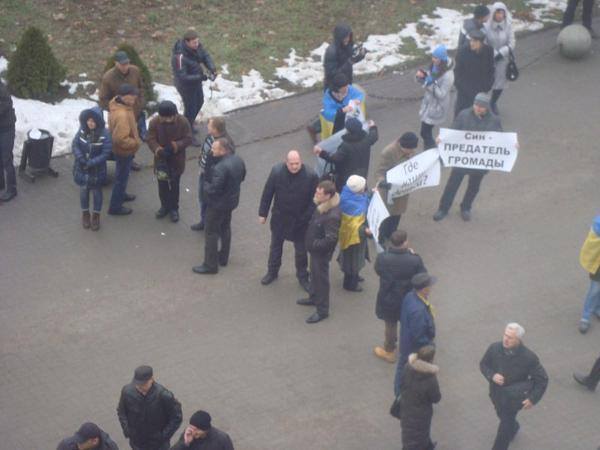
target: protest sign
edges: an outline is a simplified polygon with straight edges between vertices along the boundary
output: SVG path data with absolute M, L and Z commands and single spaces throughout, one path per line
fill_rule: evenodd
M 426 187 L 439 185 L 441 168 L 438 149 L 434 148 L 417 155 L 387 171 L 385 180 L 393 185 L 388 192 L 387 200 L 388 204 L 392 203 L 394 198 L 406 195 L 416 190 Z
M 485 170 L 493 170 L 511 172 L 518 155 L 518 149 L 517 134 L 513 132 L 471 131 L 447 129 L 441 127 L 439 135 L 440 142 L 438 148 L 444 165 L 448 167 L 456 167 Z
M 381 224 L 389 215 L 389 213 L 378 191 L 375 191 L 370 201 L 367 213 L 367 221 L 377 247 L 377 252 L 383 252 L 384 249 L 380 246 L 378 241 L 379 233 L 379 228 Z

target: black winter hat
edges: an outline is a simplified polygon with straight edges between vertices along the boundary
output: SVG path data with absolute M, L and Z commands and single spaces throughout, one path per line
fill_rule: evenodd
M 358 135 L 363 129 L 362 123 L 361 123 L 359 119 L 352 117 L 345 121 L 345 128 L 349 134 L 354 135 Z
M 165 101 L 161 101 L 159 105 L 158 110 L 159 115 L 165 117 L 169 117 L 177 115 L 178 112 L 177 107 L 174 103 L 168 100 L 163 100 Z
M 482 18 L 487 16 L 491 13 L 488 7 L 484 5 L 479 5 L 475 7 L 474 12 L 474 17 L 477 18 Z
M 345 74 L 340 72 L 340 73 L 335 74 L 332 80 L 332 85 L 333 89 L 337 91 L 338 90 L 343 87 L 349 84 L 349 82 L 348 78 Z
M 139 95 L 139 91 L 135 86 L 126 83 L 121 85 L 118 89 L 117 94 L 121 96 L 129 95 L 133 95 L 135 96 Z
M 95 424 L 90 422 L 88 422 L 81 425 L 81 426 L 74 436 L 77 444 L 82 444 L 89 440 L 89 439 L 98 438 L 101 436 L 101 431 L 99 427 Z
M 418 138 L 415 133 L 411 132 L 406 132 L 400 137 L 399 142 L 401 147 L 407 149 L 412 149 L 417 148 L 419 139 Z
M 201 430 L 206 431 L 210 430 L 211 426 L 211 418 L 210 414 L 204 411 L 200 410 L 194 413 L 190 418 L 189 423 L 195 427 Z

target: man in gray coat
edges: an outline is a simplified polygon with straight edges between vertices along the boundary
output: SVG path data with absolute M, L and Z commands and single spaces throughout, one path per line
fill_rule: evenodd
M 459 187 L 465 175 L 468 176 L 468 185 L 461 206 L 461 216 L 464 221 L 469 221 L 471 218 L 471 210 L 472 204 L 479 190 L 483 178 L 488 171 L 479 169 L 470 169 L 457 167 L 453 167 L 442 196 L 440 200 L 439 208 L 432 218 L 436 221 L 440 221 L 447 215 Z M 502 131 L 502 126 L 499 118 L 490 112 L 490 96 L 484 93 L 480 93 L 476 95 L 472 108 L 465 109 L 458 114 L 450 128 L 458 130 L 481 131 Z

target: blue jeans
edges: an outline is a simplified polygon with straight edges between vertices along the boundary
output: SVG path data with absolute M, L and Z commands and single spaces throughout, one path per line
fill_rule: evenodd
M 101 188 L 93 188 L 81 186 L 80 189 L 80 202 L 82 211 L 89 211 L 89 194 L 92 193 L 93 201 L 93 212 L 99 213 L 102 208 L 103 197 Z
M 116 168 L 115 175 L 115 179 L 110 202 L 109 211 L 117 211 L 121 209 L 123 204 L 123 200 L 125 195 L 133 157 L 133 155 L 124 157 L 115 155 Z
M 590 287 L 587 294 L 584 304 L 582 316 L 581 320 L 589 322 L 591 317 L 592 313 L 600 314 L 600 282 L 598 281 L 590 280 Z

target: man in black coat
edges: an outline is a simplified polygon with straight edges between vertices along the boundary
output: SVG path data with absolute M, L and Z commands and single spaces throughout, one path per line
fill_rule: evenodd
M 228 434 L 211 425 L 211 417 L 209 413 L 199 410 L 194 413 L 191 417 L 188 425 L 178 441 L 170 450 L 234 450 L 233 444 Z
M 180 95 L 184 104 L 184 115 L 188 120 L 193 130 L 194 128 L 194 122 L 203 105 L 204 101 L 202 82 L 208 79 L 213 81 L 216 77 L 216 68 L 209 53 L 200 44 L 199 37 L 196 31 L 192 30 L 188 30 L 184 35 L 182 40 L 178 40 L 173 47 L 171 62 L 174 79 L 174 84 Z M 202 66 L 203 64 L 209 72 L 209 75 L 205 75 Z
M 154 380 L 152 367 L 148 366 L 141 366 L 135 369 L 133 381 L 124 386 L 122 390 L 117 410 L 119 420 L 125 437 L 129 439 L 132 450 L 165 450 L 169 448 L 171 438 L 182 422 L 182 411 L 180 403 L 171 392 Z
M 204 176 L 202 192 L 207 205 L 205 223 L 205 255 L 203 265 L 193 267 L 194 272 L 200 274 L 218 274 L 218 265 L 227 266 L 229 257 L 231 241 L 231 225 L 232 211 L 238 207 L 240 195 L 241 185 L 245 178 L 246 172 L 244 161 L 234 152 L 231 143 L 227 138 L 220 138 L 214 141 L 211 152 L 212 156 L 212 162 Z M 217 249 L 221 241 L 221 250 Z
M 469 35 L 470 39 L 468 45 L 459 49 L 455 59 L 455 67 L 454 71 L 455 79 L 454 83 L 457 90 L 457 95 L 455 107 L 455 117 L 463 110 L 470 107 L 473 103 L 475 97 L 478 93 L 490 91 L 493 85 L 495 76 L 494 55 L 494 50 L 488 45 L 484 43 L 485 35 L 481 30 L 475 29 Z
M 492 450 L 506 450 L 521 427 L 515 418 L 520 409 L 530 409 L 540 401 L 548 385 L 548 377 L 536 354 L 526 347 L 522 342 L 525 331 L 522 326 L 517 323 L 509 323 L 505 329 L 502 341 L 491 344 L 480 362 L 480 370 L 489 383 L 489 394 L 500 421 L 494 445 Z
M 435 349 L 434 345 L 427 345 L 420 348 L 417 352 L 410 355 L 405 366 L 401 386 L 401 396 L 402 400 L 401 421 L 403 450 L 433 450 L 436 446 L 431 440 L 430 431 L 433 413 L 433 405 L 441 400 L 441 394 L 437 378 L 439 367 L 433 364 Z
M 326 161 L 334 163 L 335 167 L 335 183 L 337 191 L 340 192 L 346 184 L 348 178 L 352 175 L 359 175 L 367 180 L 372 145 L 378 140 L 378 131 L 374 121 L 370 120 L 368 124 L 369 128 L 368 133 L 363 130 L 361 122 L 355 118 L 351 118 L 346 121 L 345 126 L 347 133 L 342 136 L 342 142 L 335 153 L 330 154 L 323 150 L 319 147 L 315 145 L 314 153 Z
M 17 194 L 16 181 L 16 174 L 13 159 L 13 152 L 15 136 L 15 129 L 16 117 L 11 95 L 6 87 L 0 79 L 0 190 L 7 189 L 0 196 L 0 202 L 7 202 L 14 198 Z
M 335 185 L 330 181 L 326 180 L 319 183 L 315 192 L 314 201 L 317 205 L 310 220 L 306 233 L 305 239 L 306 247 L 310 255 L 310 280 L 309 297 L 297 300 L 297 305 L 316 306 L 316 311 L 306 319 L 306 323 L 316 323 L 328 317 L 329 313 L 329 293 L 330 289 L 329 278 L 329 264 L 338 241 L 338 237 L 341 220 L 340 198 L 335 189 Z
M 347 78 L 350 84 L 352 84 L 353 76 L 353 64 L 362 60 L 366 56 L 366 51 L 361 47 L 356 49 L 353 42 L 353 35 L 351 27 L 345 24 L 338 24 L 334 29 L 333 34 L 334 42 L 328 46 L 325 52 L 323 61 L 325 77 L 324 84 L 324 89 L 331 88 L 331 84 L 334 76 L 338 73 L 343 73 Z
M 278 276 L 278 272 L 280 268 L 284 241 L 288 240 L 294 243 L 295 255 L 296 275 L 301 286 L 308 291 L 309 285 L 308 258 L 304 240 L 307 227 L 315 207 L 313 200 L 314 193 L 318 182 L 318 178 L 315 172 L 303 164 L 299 152 L 292 149 L 287 155 L 285 162 L 276 164 L 272 169 L 263 189 L 259 209 L 259 223 L 265 224 L 273 200 L 273 206 L 270 224 L 271 230 L 271 240 L 267 274 L 262 278 L 261 283 L 267 285 L 273 282 Z
M 63 439 L 58 445 L 57 450 L 118 450 L 117 444 L 112 440 L 108 434 L 99 428 L 96 424 L 89 422 L 82 424 L 78 431 L 73 436 Z
M 398 230 L 392 233 L 388 249 L 384 252 L 378 254 L 374 268 L 380 278 L 380 282 L 376 305 L 376 316 L 385 322 L 384 345 L 375 347 L 374 352 L 376 356 L 390 363 L 396 363 L 395 353 L 398 334 L 398 325 L 403 298 L 412 289 L 411 278 L 418 273 L 427 272 L 421 257 L 408 247 L 407 234 L 405 230 Z

